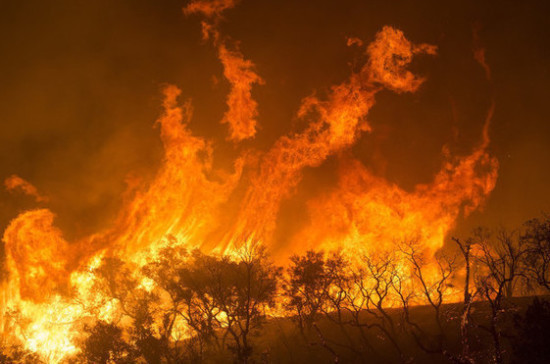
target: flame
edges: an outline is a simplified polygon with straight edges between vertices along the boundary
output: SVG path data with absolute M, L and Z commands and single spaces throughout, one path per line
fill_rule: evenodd
M 488 152 L 488 129 L 493 110 L 491 109 L 483 130 L 482 142 L 469 156 L 448 157 L 431 183 L 419 185 L 409 192 L 373 174 L 358 160 L 345 154 L 363 134 L 373 131 L 366 118 L 378 92 L 387 89 L 397 93 L 415 92 L 425 80 L 406 70 L 414 56 L 420 54 L 434 55 L 437 47 L 426 44 L 414 45 L 400 30 L 385 26 L 365 50 L 368 60 L 344 82 L 331 87 L 326 97 L 310 96 L 303 99 L 296 116 L 308 124 L 305 129 L 281 136 L 268 151 L 243 152 L 234 162 L 230 171 L 213 168 L 213 144 L 210 140 L 193 135 L 188 125 L 192 115 L 191 102 L 177 102 L 181 92 L 175 85 L 164 88 L 163 113 L 156 122 L 164 148 L 164 159 L 154 179 L 149 184 L 137 184 L 130 190 L 117 218 L 109 228 L 76 241 L 68 242 L 54 223 L 55 214 L 46 208 L 26 211 L 12 221 L 3 235 L 9 279 L 2 289 L 2 332 L 50 362 L 57 362 L 77 352 L 78 326 L 90 316 L 107 320 L 118 318 L 117 306 L 108 298 L 93 293 L 95 270 L 104 258 L 113 256 L 141 267 L 157 258 L 159 249 L 166 246 L 182 246 L 234 254 L 243 244 L 255 241 L 272 248 L 281 203 L 292 195 L 305 169 L 319 166 L 331 156 L 338 155 L 341 162 L 338 186 L 308 201 L 310 220 L 292 239 L 294 252 L 311 248 L 331 249 L 341 246 L 357 249 L 388 249 L 398 240 L 416 236 L 423 242 L 426 251 L 432 253 L 439 248 L 460 214 L 467 214 L 480 207 L 495 185 L 498 163 Z M 184 10 L 186 14 L 200 13 L 208 20 L 202 22 L 204 39 L 212 39 L 231 87 L 227 100 L 228 108 L 221 122 L 229 125 L 231 140 L 235 142 L 254 137 L 256 130 L 257 104 L 251 95 L 251 86 L 264 82 L 254 71 L 254 64 L 244 58 L 238 49 L 231 49 L 218 30 L 221 13 L 235 5 L 237 1 L 226 0 L 198 1 L 191 2 Z M 38 199 L 39 194 L 30 184 L 15 176 L 5 182 L 9 189 L 19 188 Z M 141 276 L 141 288 L 152 291 L 154 283 Z M 360 47 L 362 42 L 352 41 Z
M 210 144 L 203 139 L 196 137 L 185 127 L 191 117 L 192 111 L 189 101 L 181 107 L 177 105 L 177 98 L 181 91 L 174 86 L 169 86 L 165 89 L 164 114 L 157 122 L 161 128 L 161 136 L 165 149 L 164 163 L 154 181 L 143 191 L 139 191 L 122 212 L 115 227 L 108 234 L 96 239 L 106 241 L 116 241 L 116 249 L 132 254 L 142 250 L 153 242 L 159 242 L 164 236 L 171 235 L 181 241 L 198 242 L 202 241 L 217 221 L 221 205 L 226 202 L 240 178 L 245 158 L 239 158 L 235 161 L 233 174 L 222 171 L 215 171 L 212 167 L 212 149 Z
M 491 70 L 486 60 L 486 49 L 482 46 L 479 34 L 481 27 L 480 23 L 475 23 L 473 27 L 473 39 L 474 47 L 473 51 L 474 55 L 474 59 L 480 64 L 484 71 L 487 80 L 491 82 Z
M 453 161 L 447 161 L 431 183 L 417 185 L 412 192 L 407 192 L 398 186 L 372 174 L 360 161 L 350 158 L 342 161 L 338 186 L 318 199 L 309 202 L 310 224 L 301 231 L 294 240 L 313 248 L 323 247 L 327 249 L 361 247 L 370 250 L 390 249 L 397 243 L 413 239 L 423 242 L 425 248 L 433 253 L 443 246 L 444 240 L 462 211 L 466 216 L 482 205 L 486 197 L 495 186 L 498 166 L 496 159 L 488 155 L 484 148 L 480 147 L 470 155 Z M 484 171 L 478 176 L 479 170 Z
M 437 48 L 433 45 L 425 44 L 415 45 L 408 41 L 400 30 L 386 26 L 378 34 L 374 42 L 368 46 L 367 53 L 369 57 L 368 66 L 369 75 L 372 82 L 379 83 L 387 88 L 399 93 L 404 92 L 415 92 L 424 81 L 424 78 L 419 78 L 405 68 L 411 62 L 414 55 L 425 53 L 435 56 Z
M 231 89 L 227 99 L 228 110 L 225 113 L 221 122 L 229 124 L 230 130 L 230 140 L 239 141 L 253 137 L 256 133 L 256 127 L 257 121 L 254 119 L 258 116 L 257 103 L 252 97 L 251 92 L 252 85 L 256 83 L 263 84 L 263 80 L 253 71 L 254 65 L 251 61 L 245 59 L 239 51 L 235 50 L 230 50 L 224 45 L 219 45 L 219 56 L 224 68 L 224 75 L 231 85 Z
M 201 13 L 207 17 L 219 17 L 223 11 L 227 9 L 232 8 L 238 3 L 238 0 L 192 0 L 184 9 L 184 13 L 188 14 L 197 13 Z
M 257 109 L 258 104 L 252 97 L 251 91 L 254 84 L 264 84 L 263 80 L 254 70 L 255 66 L 252 61 L 245 59 L 237 47 L 230 49 L 229 42 L 221 37 L 218 27 L 222 11 L 236 6 L 237 0 L 215 0 L 211 1 L 197 0 L 192 2 L 183 10 L 186 15 L 200 13 L 211 20 L 202 22 L 203 40 L 212 39 L 218 50 L 218 57 L 223 66 L 224 76 L 230 84 L 230 91 L 227 97 L 227 103 L 228 109 L 225 113 L 221 122 L 229 125 L 230 131 L 229 139 L 236 142 L 255 137 L 258 113 Z
M 33 185 L 31 183 L 16 175 L 13 175 L 5 179 L 4 184 L 8 192 L 14 192 L 18 191 L 23 193 L 26 195 L 31 196 L 35 198 L 36 202 L 46 202 L 49 200 L 48 197 L 39 194 L 38 189 Z
M 445 238 L 462 212 L 465 217 L 482 206 L 486 198 L 495 187 L 498 174 L 498 160 L 490 155 L 487 150 L 489 143 L 488 129 L 494 112 L 494 101 L 487 115 L 482 132 L 482 142 L 469 155 L 452 158 L 449 154 L 431 184 L 418 184 L 411 193 L 384 179 L 374 175 L 359 160 L 342 157 L 338 186 L 323 196 L 309 202 L 310 224 L 301 231 L 294 240 L 296 244 L 300 244 L 314 248 L 336 249 L 357 247 L 372 250 L 391 249 L 396 243 L 413 240 L 422 242 L 424 249 L 432 254 L 443 246 Z
M 253 177 L 232 230 L 228 232 L 223 240 L 226 246 L 237 245 L 245 238 L 264 242 L 268 244 L 274 230 L 276 217 L 281 201 L 290 195 L 292 188 L 296 186 L 300 180 L 302 170 L 306 167 L 314 167 L 320 165 L 327 157 L 352 145 L 362 133 L 372 129 L 365 119 L 368 112 L 375 102 L 374 97 L 381 88 L 379 84 L 400 92 L 415 91 L 423 81 L 404 69 L 412 59 L 412 54 L 424 52 L 433 54 L 435 47 L 426 45 L 414 46 L 406 39 L 401 31 L 385 26 L 377 35 L 373 43 L 368 47 L 367 52 L 371 59 L 357 73 L 353 73 L 347 81 L 339 85 L 333 86 L 327 100 L 321 100 L 313 95 L 304 99 L 297 116 L 311 121 L 309 125 L 303 132 L 281 137 L 262 158 L 258 173 Z M 373 61 L 371 57 L 378 57 L 382 61 Z M 396 62 L 392 61 L 396 56 L 402 60 Z

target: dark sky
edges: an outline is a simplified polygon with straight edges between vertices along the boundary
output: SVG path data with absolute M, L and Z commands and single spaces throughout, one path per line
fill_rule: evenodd
M 162 150 L 157 130 L 152 125 L 161 111 L 161 88 L 168 82 L 181 87 L 184 98 L 192 98 L 195 110 L 191 130 L 214 141 L 216 164 L 223 168 L 245 147 L 267 148 L 281 135 L 299 127 L 294 116 L 302 98 L 346 79 L 361 51 L 345 46 L 348 35 L 370 41 L 383 25 L 398 27 L 411 41 L 431 43 L 440 47 L 438 57 L 419 57 L 412 69 L 428 78 L 418 93 L 403 96 L 384 91 L 368 117 L 374 132 L 363 137 L 351 151 L 375 171 L 407 189 L 430 180 L 440 167 L 442 146 L 447 145 L 455 154 L 466 154 L 480 141 L 482 124 L 493 96 L 497 107 L 490 130 L 491 150 L 500 162 L 499 178 L 484 210 L 459 223 L 458 234 L 480 224 L 513 226 L 550 209 L 550 128 L 547 107 L 550 97 L 548 5 L 543 1 L 459 1 L 243 0 L 239 6 L 226 12 L 222 32 L 239 41 L 244 56 L 254 61 L 265 85 L 254 88 L 254 97 L 259 101 L 259 129 L 256 140 L 237 147 L 226 141 L 227 127 L 219 123 L 225 109 L 225 97 L 228 89 L 214 48 L 201 40 L 199 19 L 182 14 L 183 0 L 51 0 L 5 0 L 0 3 L 0 180 L 16 173 L 37 186 L 40 192 L 51 197 L 48 205 L 58 216 L 58 222 L 69 239 L 106 227 L 118 211 L 127 174 L 151 176 L 159 164 Z M 32 198 L 0 192 L 0 225 L 2 229 L 22 210 L 39 206 Z M 307 171 L 299 189 L 311 190 L 331 183 L 335 161 L 330 158 L 321 168 Z M 474 60 L 472 31 L 476 23 L 492 74 L 492 84 L 485 79 L 483 68 Z

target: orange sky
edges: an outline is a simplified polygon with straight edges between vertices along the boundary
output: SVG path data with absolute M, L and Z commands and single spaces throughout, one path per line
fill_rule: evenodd
M 0 27 L 1 74 L 0 99 L 0 179 L 16 174 L 33 184 L 41 195 L 48 197 L 47 205 L 58 215 L 57 223 L 69 239 L 86 235 L 108 225 L 118 213 L 127 176 L 151 177 L 160 163 L 163 148 L 153 123 L 161 112 L 161 88 L 167 83 L 178 85 L 184 98 L 191 98 L 196 112 L 189 126 L 195 134 L 213 140 L 215 165 L 230 170 L 232 160 L 246 148 L 268 149 L 280 135 L 306 127 L 295 116 L 302 99 L 315 91 L 322 95 L 330 86 L 344 81 L 362 55 L 362 49 L 345 45 L 349 36 L 371 41 L 378 30 L 388 24 L 403 30 L 410 40 L 438 45 L 437 57 L 418 57 L 412 69 L 428 79 L 416 94 L 398 94 L 382 91 L 368 116 L 372 130 L 347 151 L 379 175 L 407 190 L 431 180 L 440 167 L 444 145 L 455 154 L 467 154 L 481 138 L 482 126 L 493 96 L 496 107 L 490 131 L 492 153 L 500 162 L 499 178 L 484 210 L 458 223 L 460 235 L 479 224 L 513 226 L 550 208 L 548 185 L 550 178 L 550 127 L 545 106 L 549 97 L 548 9 L 540 2 L 460 2 L 460 6 L 432 2 L 405 1 L 390 6 L 387 2 L 344 1 L 246 0 L 225 13 L 219 29 L 240 43 L 241 52 L 252 61 L 264 84 L 253 87 L 252 94 L 259 104 L 255 140 L 245 140 L 237 146 L 227 139 L 228 125 L 219 122 L 226 111 L 226 96 L 229 89 L 214 46 L 201 39 L 200 18 L 182 14 L 183 1 L 105 0 L 91 2 L 79 1 L 14 1 L 2 4 Z M 284 241 L 296 222 L 307 218 L 304 200 L 335 184 L 338 156 L 328 158 L 320 167 L 307 169 L 292 198 L 282 202 L 276 238 Z M 34 198 L 1 190 L 0 225 L 2 229 L 22 210 L 43 205 Z M 485 69 L 475 60 L 473 29 L 478 28 L 478 41 L 485 49 L 485 60 L 491 70 L 492 84 L 486 80 Z

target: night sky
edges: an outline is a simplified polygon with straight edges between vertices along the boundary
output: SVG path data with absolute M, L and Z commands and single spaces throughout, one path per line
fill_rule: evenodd
M 2 230 L 20 211 L 45 205 L 58 215 L 57 224 L 71 240 L 108 226 L 119 210 L 127 176 L 152 177 L 162 158 L 162 146 L 154 122 L 161 112 L 161 89 L 167 82 L 182 88 L 182 99 L 192 99 L 195 111 L 190 127 L 194 133 L 212 140 L 216 167 L 230 169 L 233 158 L 247 148 L 267 149 L 279 136 L 304 127 L 295 116 L 302 98 L 315 92 L 321 96 L 333 84 L 341 83 L 364 55 L 360 48 L 346 46 L 346 37 L 357 37 L 368 43 L 385 24 L 400 28 L 411 41 L 438 45 L 437 57 L 419 56 L 411 68 L 428 79 L 415 94 L 381 93 L 368 117 L 373 129 L 348 151 L 377 173 L 409 191 L 417 184 L 429 182 L 441 166 L 444 146 L 456 155 L 467 154 L 481 141 L 482 126 L 493 98 L 496 105 L 490 131 L 490 152 L 500 160 L 499 179 L 483 210 L 459 221 L 456 234 L 466 234 L 476 225 L 515 227 L 544 211 L 550 212 L 550 123 L 548 118 L 550 46 L 549 6 L 544 1 L 412 1 L 244 0 L 236 7 L 225 12 L 221 31 L 239 42 L 243 56 L 253 61 L 265 84 L 253 87 L 253 95 L 259 104 L 259 127 L 256 139 L 236 145 L 226 140 L 227 125 L 220 124 L 229 88 L 212 44 L 201 40 L 200 17 L 183 15 L 184 0 L 121 0 L 72 1 L 5 0 L 0 3 L 0 180 L 16 174 L 34 184 L 50 202 L 37 204 L 32 197 L 0 191 L 0 226 Z M 308 169 L 293 198 L 282 204 L 281 215 L 297 219 L 302 217 L 301 199 L 334 184 L 338 156 L 329 158 L 320 168 Z M 491 82 L 473 55 L 475 28 L 491 72 Z

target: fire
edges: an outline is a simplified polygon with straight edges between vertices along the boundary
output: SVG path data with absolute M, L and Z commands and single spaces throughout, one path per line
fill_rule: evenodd
M 337 186 L 308 201 L 310 219 L 293 238 L 286 255 L 312 248 L 333 249 L 339 247 L 354 249 L 379 250 L 391 248 L 395 242 L 413 237 L 422 242 L 426 251 L 432 254 L 439 248 L 458 217 L 479 208 L 495 186 L 498 163 L 488 152 L 488 127 L 492 111 L 486 120 L 481 143 L 469 155 L 458 157 L 449 156 L 431 183 L 418 185 L 410 193 L 376 175 L 358 160 L 345 153 L 364 133 L 375 132 L 366 119 L 378 92 L 387 89 L 397 93 L 415 92 L 425 80 L 406 69 L 414 57 L 419 54 L 436 55 L 436 47 L 428 44 L 413 44 L 398 30 L 388 26 L 383 28 L 365 50 L 368 60 L 346 80 L 332 87 L 325 98 L 310 96 L 303 99 L 296 116 L 308 123 L 304 129 L 280 137 L 268 151 L 244 151 L 227 171 L 214 168 L 212 141 L 194 135 L 189 128 L 192 111 L 191 102 L 178 102 L 181 91 L 174 85 L 164 88 L 163 115 L 156 121 L 164 147 L 164 159 L 152 183 L 131 188 L 118 217 L 109 228 L 77 241 L 67 242 L 61 230 L 55 227 L 53 212 L 44 208 L 24 212 L 11 221 L 3 236 L 9 277 L 2 290 L 3 333 L 15 342 L 20 342 L 49 362 L 57 362 L 77 352 L 78 328 L 92 315 L 108 321 L 117 317 L 117 306 L 107 298 L 94 295 L 95 270 L 106 257 L 116 257 L 141 267 L 157 258 L 159 249 L 168 246 L 198 247 L 206 250 L 233 253 L 244 243 L 257 241 L 268 247 L 275 247 L 274 233 L 281 203 L 292 195 L 301 178 L 304 169 L 318 167 L 331 156 L 338 156 L 341 164 Z M 229 139 L 234 143 L 255 137 L 258 121 L 257 102 L 251 97 L 252 86 L 264 84 L 255 67 L 229 40 L 221 36 L 218 29 L 221 12 L 235 5 L 236 1 L 202 1 L 194 0 L 185 9 L 186 14 L 203 14 L 203 37 L 213 41 L 230 87 L 226 111 L 221 122 L 229 125 Z M 5 182 L 8 189 L 20 189 L 40 202 L 46 202 L 33 185 L 13 175 Z M 145 291 L 153 290 L 154 282 L 138 276 Z M 362 46 L 362 41 L 354 40 L 352 44 Z
M 36 202 L 47 202 L 48 198 L 39 194 L 37 188 L 33 185 L 27 181 L 20 177 L 16 175 L 12 175 L 4 181 L 4 185 L 8 191 L 13 192 L 19 191 L 27 195 L 31 196 L 35 198 Z
M 229 125 L 230 131 L 229 139 L 236 142 L 255 137 L 257 123 L 256 119 L 258 115 L 257 102 L 252 98 L 251 91 L 253 84 L 264 84 L 263 80 L 254 70 L 255 66 L 253 62 L 245 58 L 235 45 L 231 50 L 228 40 L 222 38 L 217 26 L 220 20 L 221 12 L 236 5 L 236 0 L 222 0 L 213 2 L 193 1 L 184 9 L 184 14 L 204 14 L 210 21 L 202 21 L 203 39 L 211 39 L 218 50 L 218 57 L 223 66 L 225 79 L 232 85 L 226 101 L 228 108 L 221 122 Z
M 342 158 L 338 185 L 335 189 L 308 203 L 312 223 L 303 229 L 296 239 L 312 247 L 324 246 L 325 248 L 344 247 L 364 247 L 368 250 L 375 246 L 377 250 L 383 246 L 389 248 L 397 242 L 416 239 L 422 242 L 429 251 L 434 252 L 443 246 L 444 240 L 462 211 L 466 215 L 480 207 L 486 197 L 494 188 L 497 176 L 498 161 L 487 153 L 488 140 L 485 127 L 484 140 L 470 155 L 459 158 L 451 158 L 445 162 L 430 184 L 417 185 L 413 192 L 407 192 L 398 186 L 372 174 L 361 162 L 352 158 Z M 486 128 L 492 115 L 492 108 L 486 121 Z
M 32 318 L 23 318 L 23 322 L 28 321 L 25 325 L 21 327 L 21 334 L 25 340 L 25 345 L 32 351 L 40 353 L 43 358 L 50 362 L 58 362 L 66 356 L 76 353 L 78 349 L 73 339 L 78 334 L 73 324 L 84 315 L 84 311 L 81 306 L 68 301 L 59 295 L 55 295 L 47 304 L 41 304 L 30 301 L 21 301 L 19 308 L 22 315 L 32 312 Z
M 290 195 L 291 191 L 300 181 L 301 173 L 304 168 L 318 166 L 330 156 L 354 144 L 361 134 L 371 130 L 370 125 L 365 121 L 368 112 L 375 102 L 375 95 L 384 86 L 398 92 L 413 92 L 421 85 L 422 79 L 416 77 L 405 68 L 411 60 L 414 53 L 435 53 L 435 47 L 428 45 L 415 46 L 406 39 L 401 31 L 386 26 L 377 35 L 375 41 L 366 49 L 370 60 L 357 73 L 353 73 L 347 81 L 339 85 L 333 86 L 327 100 L 322 100 L 313 96 L 304 99 L 297 116 L 311 121 L 303 132 L 281 137 L 275 144 L 261 159 L 259 170 L 253 177 L 232 230 L 225 235 L 224 241 L 227 246 L 236 245 L 244 237 L 268 243 L 275 227 L 276 217 L 281 201 Z M 378 60 L 372 61 L 375 56 Z

